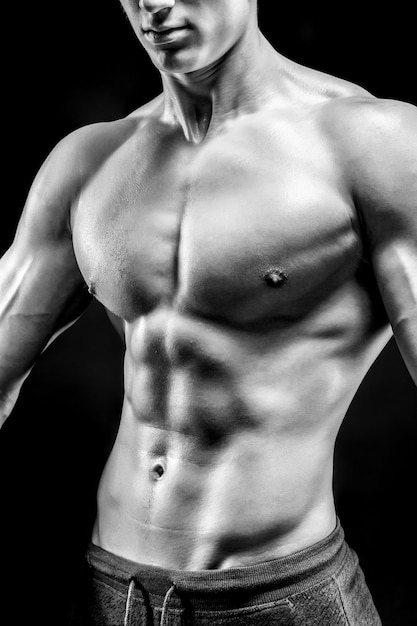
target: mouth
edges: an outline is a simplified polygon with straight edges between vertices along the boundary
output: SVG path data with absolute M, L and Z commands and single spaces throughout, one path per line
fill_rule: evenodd
M 180 26 L 176 27 L 147 28 L 142 29 L 145 37 L 150 44 L 157 46 L 180 42 L 189 34 L 190 28 L 186 26 Z

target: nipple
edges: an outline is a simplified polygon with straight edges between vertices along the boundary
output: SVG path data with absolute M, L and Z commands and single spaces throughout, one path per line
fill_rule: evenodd
M 96 294 L 96 286 L 95 282 L 91 281 L 88 285 L 88 291 L 91 295 L 95 296 Z
M 277 268 L 271 268 L 263 275 L 263 279 L 266 285 L 273 288 L 277 288 L 282 287 L 286 283 L 287 279 L 287 275 L 281 270 Z

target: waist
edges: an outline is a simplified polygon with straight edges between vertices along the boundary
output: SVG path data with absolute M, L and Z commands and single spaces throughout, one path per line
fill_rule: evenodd
M 230 610 L 234 595 L 241 608 L 243 594 L 248 605 L 260 602 L 276 601 L 288 595 L 303 590 L 306 584 L 310 586 L 336 574 L 343 564 L 349 552 L 340 524 L 338 520 L 335 529 L 323 539 L 304 549 L 283 557 L 244 567 L 233 567 L 221 570 L 181 570 L 161 567 L 132 561 L 105 550 L 91 542 L 87 554 L 87 560 L 95 575 L 107 582 L 113 587 L 125 593 L 129 583 L 132 579 L 149 594 L 164 596 L 173 584 L 179 594 L 185 593 L 188 601 L 196 607 L 204 608 L 207 603 L 212 605 L 214 596 L 218 610 L 223 603 Z

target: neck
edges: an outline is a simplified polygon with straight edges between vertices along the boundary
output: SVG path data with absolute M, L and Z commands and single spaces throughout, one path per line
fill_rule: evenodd
M 180 124 L 187 140 L 197 143 L 201 142 L 207 135 L 229 119 L 241 114 L 255 111 L 270 95 L 277 77 L 277 61 L 280 57 L 256 27 L 253 32 L 249 31 L 229 50 L 218 60 L 200 70 L 184 74 L 162 72 L 162 80 L 164 92 L 165 117 Z

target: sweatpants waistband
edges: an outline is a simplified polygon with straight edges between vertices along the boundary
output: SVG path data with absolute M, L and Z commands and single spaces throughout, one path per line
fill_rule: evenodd
M 234 604 L 233 597 L 242 605 L 242 594 L 247 600 L 248 604 L 280 600 L 290 594 L 300 592 L 337 573 L 342 566 L 349 551 L 340 522 L 337 519 L 337 525 L 333 532 L 322 540 L 307 548 L 290 555 L 249 566 L 237 567 L 220 570 L 201 570 L 195 571 L 167 569 L 151 565 L 137 563 L 111 553 L 90 542 L 86 560 L 96 572 L 121 591 L 125 592 L 133 579 L 137 586 L 148 594 L 163 597 L 175 586 L 176 595 L 184 593 L 188 602 L 201 608 L 206 607 L 214 602 L 219 609 L 223 603 L 229 608 Z

